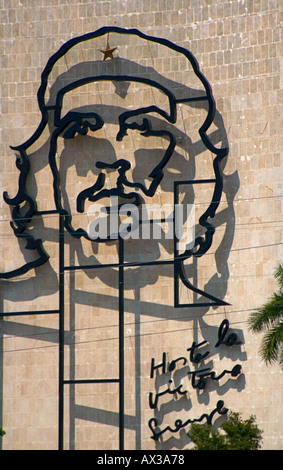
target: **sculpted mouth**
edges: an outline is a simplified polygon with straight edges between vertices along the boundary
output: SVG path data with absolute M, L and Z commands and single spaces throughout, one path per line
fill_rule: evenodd
M 104 198 L 109 198 L 112 196 L 121 197 L 127 201 L 131 200 L 131 204 L 139 205 L 141 201 L 141 198 L 139 194 L 135 192 L 125 193 L 124 189 L 124 185 L 127 185 L 126 171 L 130 169 L 130 163 L 124 159 L 120 159 L 113 163 L 109 164 L 102 162 L 97 162 L 95 167 L 102 169 L 117 169 L 119 174 L 116 182 L 116 186 L 110 189 L 105 187 L 105 173 L 100 173 L 95 183 L 91 187 L 87 188 L 79 193 L 77 197 L 77 212 L 83 213 L 85 209 L 85 201 L 88 200 L 94 202 Z

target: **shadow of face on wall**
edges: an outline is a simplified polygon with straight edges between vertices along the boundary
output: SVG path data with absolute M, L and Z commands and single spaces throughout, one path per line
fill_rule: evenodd
M 198 327 L 205 333 L 207 325 L 205 315 L 209 309 L 227 305 L 225 298 L 229 276 L 228 259 L 234 235 L 235 219 L 233 201 L 239 187 L 238 174 L 225 175 L 224 171 L 228 150 L 227 137 L 221 116 L 215 109 L 210 89 L 205 78 L 199 74 L 199 88 L 194 88 L 164 77 L 153 68 L 120 58 L 110 61 L 90 61 L 77 64 L 58 76 L 49 90 L 49 97 L 44 106 L 45 114 L 38 131 L 24 144 L 17 148 L 21 176 L 18 194 L 12 199 L 5 193 L 5 201 L 12 206 L 12 227 L 20 242 L 27 242 L 22 249 L 28 260 L 22 269 L 2 274 L 3 299 L 18 304 L 58 293 L 58 269 L 51 259 L 53 253 L 58 254 L 59 238 L 64 231 L 65 261 L 64 269 L 68 276 L 69 289 L 66 301 L 70 329 L 80 329 L 79 309 L 108 313 L 99 327 L 106 328 L 112 314 L 115 323 L 121 279 L 117 273 L 123 267 L 124 312 L 135 326 L 135 384 L 137 392 L 135 412 L 138 424 L 128 423 L 136 432 L 136 445 L 140 445 L 141 405 L 138 393 L 141 387 L 138 363 L 141 355 L 140 326 L 144 319 L 176 320 L 182 322 L 192 321 L 194 340 L 198 338 Z M 189 238 L 176 239 L 176 205 L 194 209 L 194 219 L 190 218 L 189 209 L 183 215 L 181 232 L 189 228 Z M 76 377 L 76 346 L 74 340 L 69 339 L 70 377 Z M 163 417 L 180 405 L 183 410 L 191 408 L 187 401 L 181 404 L 171 403 L 162 409 Z M 71 411 L 73 418 L 83 416 L 86 410 L 74 402 Z M 103 409 L 103 416 L 93 408 L 93 420 L 108 423 L 107 413 Z M 51 223 L 58 216 L 64 223 L 64 227 Z M 123 264 L 118 248 L 123 239 Z M 70 443 L 74 446 L 75 437 L 70 430 Z M 175 439 L 173 443 L 177 448 L 184 444 Z M 113 419 L 115 413 L 109 412 L 109 424 Z M 17 287 L 11 279 L 18 275 Z M 212 336 L 218 328 L 212 327 Z
M 45 168 L 51 169 L 53 184 L 53 205 L 59 214 L 65 217 L 65 227 L 71 236 L 66 238 L 73 247 L 81 267 L 91 264 L 104 264 L 98 253 L 103 251 L 98 242 L 116 243 L 105 210 L 116 202 L 118 210 L 124 205 L 137 206 L 138 213 L 132 210 L 131 224 L 118 222 L 118 226 L 126 231 L 125 261 L 134 262 L 142 258 L 149 262 L 160 260 L 171 260 L 175 257 L 179 287 L 177 306 L 199 306 L 204 313 L 210 306 L 225 305 L 224 297 L 226 292 L 228 276 L 227 261 L 233 238 L 234 224 L 233 200 L 238 189 L 237 173 L 225 177 L 224 169 L 228 146 L 226 134 L 220 114 L 216 111 L 209 130 L 203 137 L 200 131 L 209 113 L 209 104 L 202 91 L 191 89 L 183 85 L 166 80 L 161 81 L 154 69 L 149 83 L 122 80 L 114 81 L 109 73 L 109 62 L 87 64 L 96 92 L 93 103 L 69 110 L 68 105 L 75 101 L 70 92 L 78 90 L 81 79 L 73 78 L 83 69 L 85 64 L 76 65 L 58 78 L 50 91 L 50 102 L 55 101 L 55 106 L 46 106 L 52 116 L 49 128 L 51 135 L 42 147 L 29 155 L 29 170 L 27 180 L 26 205 L 31 206 L 30 200 L 35 201 L 35 207 L 42 207 L 42 183 Z M 194 207 L 193 239 L 178 252 L 176 245 L 174 226 L 176 219 L 174 211 L 174 198 L 185 207 Z M 19 230 L 22 239 L 36 240 L 38 231 L 42 240 L 55 239 L 51 229 L 44 229 L 44 221 L 40 219 L 40 208 L 35 222 L 29 226 L 25 221 Z M 158 240 L 148 228 L 150 224 L 150 206 L 157 206 L 166 211 L 167 227 L 162 226 Z M 203 270 L 201 259 L 204 255 L 214 259 L 214 273 L 209 278 L 201 274 Z M 122 78 L 128 77 L 129 70 L 133 75 L 134 63 L 119 58 L 119 68 L 125 72 Z M 221 227 L 222 240 L 218 237 L 213 253 L 209 253 L 216 227 Z M 170 90 L 179 87 L 182 94 L 188 97 L 188 102 L 174 98 Z M 132 275 L 141 270 L 137 267 L 130 270 L 129 282 L 125 289 L 135 289 Z M 144 280 L 140 278 L 140 286 L 156 283 L 156 272 Z M 20 225 L 18 211 L 23 214 L 17 207 L 14 211 L 14 227 Z M 155 83 L 162 83 L 161 104 L 156 103 L 159 90 Z M 107 101 L 122 103 L 123 107 L 100 103 L 106 97 Z M 89 240 L 93 255 L 87 254 L 85 240 Z M 109 274 L 102 280 L 107 285 L 112 285 Z M 88 270 L 87 275 L 91 278 L 101 274 Z M 107 92 L 102 93 L 104 84 L 113 86 Z M 141 228 L 141 205 L 144 210 Z M 101 211 L 97 218 L 98 207 L 105 208 Z M 224 191 L 226 202 L 220 199 Z M 95 75 L 99 68 L 100 76 Z

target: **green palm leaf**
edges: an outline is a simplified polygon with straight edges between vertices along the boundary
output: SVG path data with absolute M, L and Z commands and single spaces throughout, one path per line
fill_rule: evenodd
M 272 295 L 268 302 L 259 308 L 251 314 L 248 323 L 249 329 L 254 332 L 259 332 L 266 331 L 262 339 L 259 352 L 264 362 L 269 363 L 277 361 L 283 369 L 283 269 L 282 265 L 279 265 L 274 275 L 278 282 L 279 286 L 279 292 Z

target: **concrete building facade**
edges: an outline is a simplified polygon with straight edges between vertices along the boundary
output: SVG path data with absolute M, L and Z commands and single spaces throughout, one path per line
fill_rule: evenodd
M 282 103 L 280 6 L 278 0 L 200 0 L 107 0 L 1 0 L 1 187 L 0 243 L 1 420 L 3 449 L 127 449 L 162 450 L 187 449 L 191 444 L 187 434 L 191 421 L 219 423 L 233 410 L 246 418 L 253 414 L 263 434 L 262 449 L 282 449 L 282 372 L 278 364 L 265 365 L 258 352 L 262 335 L 249 332 L 248 321 L 251 313 L 269 299 L 277 287 L 274 277 L 275 267 L 282 262 Z M 176 241 L 176 203 L 193 211 L 182 219 L 188 230 L 183 246 Z M 149 227 L 162 230 L 155 234 Z

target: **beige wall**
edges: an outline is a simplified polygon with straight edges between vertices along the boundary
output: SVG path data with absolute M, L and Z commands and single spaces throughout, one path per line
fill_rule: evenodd
M 265 367 L 257 352 L 261 336 L 248 332 L 247 321 L 252 310 L 266 301 L 276 288 L 273 273 L 277 264 L 282 261 L 282 159 L 280 151 L 282 129 L 280 67 L 281 43 L 278 1 L 204 1 L 182 0 L 74 1 L 1 0 L 1 158 L 0 189 L 14 196 L 17 190 L 18 175 L 12 146 L 19 145 L 29 138 L 39 125 L 40 117 L 36 96 L 42 72 L 48 59 L 69 39 L 106 26 L 136 28 L 146 34 L 167 39 L 190 50 L 197 59 L 201 70 L 211 85 L 217 108 L 216 119 L 208 135 L 223 147 L 228 137 L 230 152 L 223 168 L 224 190 L 215 223 L 217 230 L 210 251 L 203 257 L 188 263 L 187 273 L 199 288 L 225 300 L 228 306 L 174 308 L 172 266 L 127 268 L 125 276 L 125 449 L 179 449 L 188 446 L 185 429 L 175 433 L 166 432 L 157 444 L 151 439 L 148 421 L 155 415 L 162 429 L 180 419 L 184 422 L 212 411 L 218 400 L 223 400 L 226 407 L 247 417 L 254 414 L 263 433 L 263 449 L 282 449 L 282 373 L 277 365 Z M 48 315 L 16 315 L 1 319 L 1 342 L 4 354 L 1 365 L 1 383 L 2 427 L 7 431 L 2 441 L 2 449 L 53 449 L 57 448 L 58 396 L 58 314 Z M 105 268 L 98 271 L 84 269 L 65 273 L 65 379 L 105 378 L 117 375 L 118 341 L 118 273 L 116 268 Z M 65 387 L 65 448 L 88 449 L 118 449 L 118 385 L 91 384 Z M 30 231 L 44 240 L 44 246 L 50 257 L 48 264 L 8 281 L 0 280 L 1 312 L 47 311 L 58 308 L 58 215 L 49 214 L 33 219 Z M 68 73 L 76 63 L 96 60 L 109 70 L 124 59 L 152 69 L 187 88 L 202 90 L 188 63 L 145 41 L 125 39 L 111 33 L 109 45 L 118 47 L 114 60 L 103 63 L 100 51 L 106 44 L 105 36 L 97 40 L 94 46 L 81 45 L 58 64 L 57 75 Z M 211 156 L 200 143 L 198 131 L 205 115 L 205 108 L 178 105 L 178 143 L 172 172 L 151 202 L 162 204 L 171 203 L 175 174 L 180 180 L 212 176 Z M 212 354 L 201 363 L 201 367 L 210 367 L 218 374 L 241 363 L 242 374 L 235 378 L 225 377 L 218 382 L 209 381 L 205 390 L 196 392 L 188 379 L 187 372 L 195 369 L 189 360 L 185 368 L 180 360 L 172 374 L 150 379 L 151 358 L 160 363 L 164 351 L 169 362 L 182 356 L 190 357 L 187 347 L 205 340 L 209 342 L 201 349 Z M 49 127 L 29 153 L 32 170 L 28 185 L 41 210 L 54 210 L 51 173 L 47 164 Z M 96 247 L 66 235 L 66 264 L 111 263 L 118 262 L 116 243 Z M 1 271 L 6 272 L 22 265 L 26 254 L 23 243 L 16 240 L 11 229 L 9 206 L 0 202 Z M 132 241 L 125 245 L 125 259 L 132 262 L 172 259 L 172 243 Z M 90 89 L 69 98 L 68 109 L 89 105 L 90 99 L 123 108 L 125 101 L 109 85 Z M 164 390 L 168 384 L 169 378 L 188 391 L 187 396 L 161 396 L 157 411 L 149 408 L 149 393 Z M 236 346 L 215 348 L 219 325 L 225 319 L 229 320 L 231 331 L 236 332 L 243 344 Z M 86 162 L 82 175 L 92 175 L 90 159 L 95 147 L 89 135 L 83 148 L 80 140 L 74 142 L 76 154 Z M 129 91 L 127 98 L 131 107 L 159 99 L 139 87 L 139 92 Z M 135 136 L 123 145 L 128 159 L 141 146 L 140 137 Z M 73 168 L 67 163 L 61 172 L 68 171 L 69 185 L 76 189 L 81 183 L 75 180 L 80 164 Z M 211 197 L 208 187 L 196 194 L 197 210 Z M 184 302 L 201 301 L 183 287 L 180 297 Z M 102 141 L 114 138 L 110 124 L 105 135 L 102 129 L 97 137 Z M 66 146 L 58 150 L 68 157 L 74 151 Z M 164 145 L 157 138 L 155 144 L 162 149 Z

